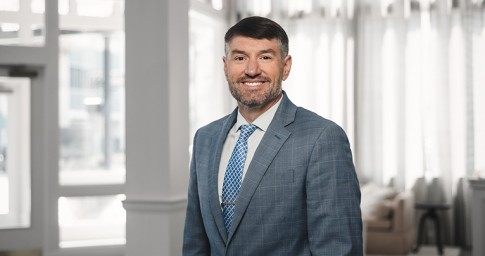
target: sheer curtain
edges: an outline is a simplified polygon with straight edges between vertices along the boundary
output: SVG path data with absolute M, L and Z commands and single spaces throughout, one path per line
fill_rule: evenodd
M 463 226 L 466 182 L 461 182 L 468 177 L 485 176 L 485 116 L 481 113 L 485 106 L 485 74 L 481 70 L 485 65 L 485 0 L 314 0 L 246 0 L 237 2 L 236 19 L 254 15 L 261 15 L 275 19 L 286 28 L 290 38 L 290 52 L 294 61 L 292 73 L 283 87 L 295 102 L 339 123 L 349 134 L 357 168 L 362 182 L 371 181 L 386 185 L 391 184 L 400 190 L 414 189 L 418 200 L 432 200 L 448 203 L 453 207 L 447 214 L 448 224 L 444 232 L 449 243 L 467 243 L 462 239 L 468 235 L 454 227 Z
M 286 28 L 290 38 L 290 52 L 293 57 L 293 65 L 292 72 L 284 87 L 294 102 L 336 122 L 344 128 L 348 134 L 353 147 L 354 144 L 354 72 L 355 58 L 354 54 L 355 44 L 352 21 L 347 15 L 346 11 L 323 16 L 315 11 L 302 16 L 299 10 L 296 15 L 301 15 L 300 18 L 290 16 L 290 18 L 282 21 L 282 25 Z
M 357 164 L 364 177 L 386 184 L 391 182 L 400 189 L 416 189 L 417 200 L 445 202 L 452 205 L 453 210 L 447 212 L 449 225 L 445 229 L 445 237 L 453 242 L 454 227 L 458 227 L 463 220 L 456 217 L 464 210 L 452 204 L 464 204 L 461 200 L 463 178 L 478 175 L 483 168 L 482 156 L 485 152 L 481 139 L 485 131 L 483 124 L 484 117 L 480 114 L 485 96 L 483 89 L 485 82 L 479 69 L 483 64 L 483 53 L 485 49 L 484 16 L 484 1 L 441 1 L 388 1 L 377 4 L 370 2 L 359 6 L 357 37 L 359 42 L 358 47 L 357 112 L 358 121 Z M 374 123 L 365 119 L 373 115 Z

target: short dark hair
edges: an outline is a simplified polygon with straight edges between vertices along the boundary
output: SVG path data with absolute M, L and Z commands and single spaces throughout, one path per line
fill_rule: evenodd
M 279 40 L 282 56 L 286 56 L 289 51 L 289 42 L 288 37 L 284 29 L 277 23 L 270 19 L 262 17 L 257 16 L 253 16 L 242 19 L 228 30 L 225 35 L 225 39 L 226 47 L 229 42 L 236 36 L 242 36 L 257 39 L 266 39 L 270 40 L 275 39 Z M 227 53 L 227 47 L 226 49 L 226 55 Z

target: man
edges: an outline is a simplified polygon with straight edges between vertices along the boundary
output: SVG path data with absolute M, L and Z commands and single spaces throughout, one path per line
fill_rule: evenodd
M 224 69 L 231 93 L 239 106 L 229 115 L 198 130 L 194 138 L 184 236 L 184 255 L 249 255 L 253 256 L 284 255 L 292 256 L 303 255 L 362 255 L 362 227 L 360 207 L 360 192 L 348 140 L 343 130 L 334 123 L 302 108 L 296 107 L 282 90 L 282 83 L 290 73 L 292 59 L 288 52 L 288 39 L 286 33 L 277 23 L 263 17 L 250 17 L 242 20 L 228 30 L 225 36 L 225 45 Z

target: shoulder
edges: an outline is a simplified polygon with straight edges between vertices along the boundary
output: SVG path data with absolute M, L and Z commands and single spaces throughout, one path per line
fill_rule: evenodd
M 298 107 L 295 115 L 295 119 L 292 125 L 299 130 L 316 130 L 321 131 L 329 129 L 332 130 L 344 130 L 340 126 L 333 121 L 323 117 L 311 111 L 301 107 Z
M 287 126 L 287 129 L 291 132 L 294 139 L 298 140 L 302 140 L 307 142 L 312 141 L 315 143 L 320 143 L 324 141 L 328 143 L 341 143 L 348 144 L 348 137 L 346 133 L 342 127 L 333 121 L 323 117 L 311 111 L 301 107 L 298 107 L 295 116 L 294 122 Z
M 307 109 L 298 106 L 293 103 L 284 92 L 282 100 L 278 110 L 275 115 L 275 119 L 276 119 L 284 126 L 291 131 L 298 130 L 296 131 L 307 130 L 319 130 L 324 129 L 330 127 L 339 127 L 336 123 L 317 114 Z

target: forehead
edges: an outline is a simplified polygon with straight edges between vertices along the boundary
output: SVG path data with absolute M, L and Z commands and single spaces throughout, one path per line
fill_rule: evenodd
M 279 43 L 277 39 L 259 39 L 241 36 L 236 36 L 229 41 L 227 45 L 228 49 L 228 53 L 236 51 L 249 52 L 247 53 L 253 52 L 257 52 L 271 50 L 278 52 L 280 49 Z

